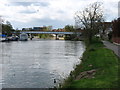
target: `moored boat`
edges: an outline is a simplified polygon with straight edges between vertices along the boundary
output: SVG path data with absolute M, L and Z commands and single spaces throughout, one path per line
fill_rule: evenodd
M 20 33 L 20 37 L 19 40 L 22 41 L 27 41 L 28 39 L 28 35 L 26 33 L 22 33 L 21 35 Z

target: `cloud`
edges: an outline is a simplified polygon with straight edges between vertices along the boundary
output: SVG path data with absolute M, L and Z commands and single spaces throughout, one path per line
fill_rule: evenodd
M 47 2 L 11 2 L 11 6 L 31 6 L 32 5 L 37 6 L 41 6 L 45 7 L 49 5 L 49 3 Z
M 106 17 L 106 20 L 109 21 L 116 19 L 118 16 L 118 1 L 116 0 L 115 1 L 105 2 L 104 3 L 104 13 Z
M 120 2 L 119 0 L 118 7 L 118 17 L 120 17 Z
M 34 19 L 32 19 L 31 21 L 28 22 L 24 22 L 22 24 L 19 21 L 18 23 L 12 22 L 12 23 L 14 27 L 17 26 L 17 24 L 19 24 L 19 27 L 22 27 L 23 28 L 24 27 L 24 28 L 27 28 L 27 27 L 37 27 L 38 26 L 39 27 L 39 26 L 49 26 L 52 25 L 54 28 L 64 28 L 65 25 L 68 25 L 68 24 L 71 25 L 72 24 L 72 25 L 74 24 L 74 21 L 73 20 L 71 21 L 70 19 L 69 21 L 54 20 L 49 18 L 42 18 L 42 19 L 34 18 Z M 34 22 L 34 23 L 33 23 Z M 17 28 L 17 27 L 16 28 Z
M 31 14 L 32 13 L 36 13 L 36 11 L 32 10 L 24 10 L 19 13 L 22 13 Z
M 33 3 L 30 2 L 11 2 L 11 6 L 29 6 Z
M 34 0 L 34 3 L 33 0 L 1 0 L 0 3 L 0 15 L 2 15 L 5 19 L 11 21 L 9 22 L 13 23 L 15 28 L 18 27 L 18 28 L 36 26 L 36 25 L 40 26 L 45 25 L 53 25 L 55 27 L 62 27 L 67 24 L 74 24 L 74 16 L 75 12 L 81 10 L 89 4 L 98 1 L 103 2 L 104 8 L 103 8 L 106 18 L 107 21 L 111 21 L 112 20 L 118 16 L 118 2 L 119 0 L 85 0 Z

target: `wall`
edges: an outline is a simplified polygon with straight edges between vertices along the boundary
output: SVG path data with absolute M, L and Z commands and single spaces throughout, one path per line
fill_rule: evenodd
M 113 37 L 112 40 L 114 43 L 120 44 L 120 37 Z

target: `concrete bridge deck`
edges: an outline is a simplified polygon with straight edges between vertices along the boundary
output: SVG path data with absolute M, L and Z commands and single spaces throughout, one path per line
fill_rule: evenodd
M 47 31 L 49 32 L 45 31 L 47 32 L 39 31 L 21 31 L 20 33 L 35 34 L 75 34 L 75 32 L 53 32 Z M 78 32 L 76 32 L 80 34 L 82 33 Z

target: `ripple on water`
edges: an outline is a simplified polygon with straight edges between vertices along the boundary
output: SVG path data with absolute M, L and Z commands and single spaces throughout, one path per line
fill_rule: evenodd
M 79 56 L 81 56 L 84 51 L 84 49 L 82 49 L 84 45 L 80 42 L 70 41 L 65 41 L 47 40 L 43 40 L 39 41 L 30 41 L 24 42 L 20 41 L 16 42 L 4 43 L 4 47 L 2 48 L 4 52 L 3 51 L 4 65 L 5 69 L 3 73 L 4 77 L 2 82 L 2 80 L 0 80 L 0 84 L 3 83 L 3 86 L 6 87 L 10 87 L 15 88 L 13 87 L 26 88 L 47 88 L 54 87 L 54 80 L 56 81 L 56 85 L 69 75 L 70 71 L 73 70 L 74 65 L 78 64 L 78 60 Z
M 29 68 L 36 69 L 41 69 L 42 67 L 40 63 L 39 62 L 35 62 L 35 63 L 29 66 Z

